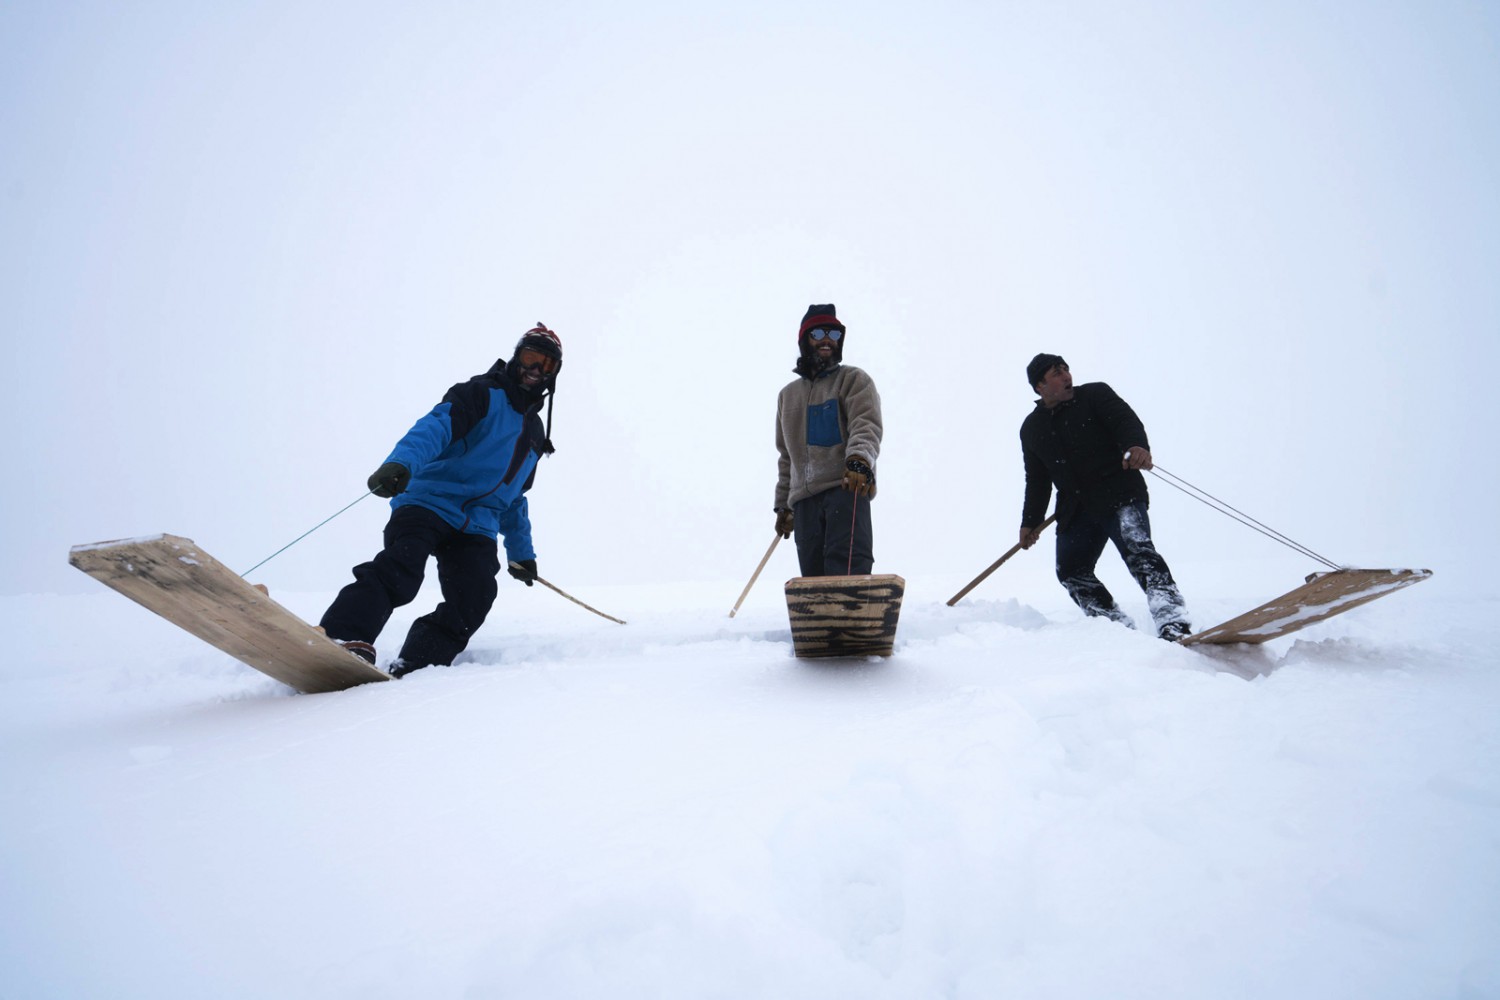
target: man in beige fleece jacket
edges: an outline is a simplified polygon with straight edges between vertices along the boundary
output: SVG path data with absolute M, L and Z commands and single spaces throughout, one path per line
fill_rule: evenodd
M 883 430 L 880 399 L 872 378 L 861 369 L 841 364 L 846 330 L 837 317 L 834 304 L 810 306 L 798 329 L 799 358 L 794 370 L 799 377 L 781 390 L 778 400 L 776 434 L 779 463 L 775 501 L 776 529 L 782 538 L 795 534 L 802 577 L 869 574 L 873 565 L 873 537 L 869 504 L 875 493 L 875 470 Z

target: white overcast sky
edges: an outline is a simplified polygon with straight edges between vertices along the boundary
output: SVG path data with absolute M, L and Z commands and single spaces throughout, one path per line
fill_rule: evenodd
M 775 393 L 791 376 L 796 325 L 809 302 L 835 302 L 851 330 L 845 359 L 871 372 L 884 397 L 887 433 L 875 511 L 877 572 L 952 574 L 955 589 L 1014 541 L 1022 492 L 1017 427 L 1031 405 L 1023 366 L 1040 349 L 1066 355 L 1078 380 L 1108 380 L 1144 417 L 1159 463 L 1342 563 L 1434 566 L 1491 561 L 1497 549 L 1494 380 L 1500 313 L 1500 5 L 1493 2 L 871 3 L 90 3 L 20 0 L 0 6 L 0 326 L 4 340 L 4 594 L 91 588 L 65 561 L 70 544 L 166 532 L 188 536 L 241 571 L 355 498 L 396 439 L 456 381 L 484 369 L 538 319 L 560 332 L 567 354 L 553 422 L 558 454 L 544 462 L 531 498 L 541 570 L 558 583 L 747 578 L 772 535 Z M 370 498 L 255 575 L 275 587 L 332 591 L 377 545 L 385 504 Z M 1269 544 L 1153 481 L 1153 517 L 1165 555 L 1189 581 L 1194 561 L 1265 556 Z M 1288 586 L 1313 565 L 1288 553 Z M 770 578 L 796 575 L 788 545 Z

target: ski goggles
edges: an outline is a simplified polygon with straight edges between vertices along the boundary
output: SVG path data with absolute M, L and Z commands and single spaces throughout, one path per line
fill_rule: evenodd
M 539 351 L 528 348 L 524 348 L 517 352 L 517 363 L 522 368 L 528 369 L 535 368 L 545 375 L 553 374 L 558 368 L 558 360 Z
M 812 341 L 817 342 L 824 340 L 826 338 L 836 342 L 840 341 L 844 330 L 837 328 L 825 328 L 819 327 L 809 331 L 808 336 Z

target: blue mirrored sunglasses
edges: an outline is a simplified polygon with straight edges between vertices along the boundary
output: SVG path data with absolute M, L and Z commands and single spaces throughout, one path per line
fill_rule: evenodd
M 838 328 L 824 328 L 820 327 L 809 330 L 809 338 L 815 342 L 820 341 L 826 338 L 836 342 L 840 341 L 842 336 L 843 331 Z

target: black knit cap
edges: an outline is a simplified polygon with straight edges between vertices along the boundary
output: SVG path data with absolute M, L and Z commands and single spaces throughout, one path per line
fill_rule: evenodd
M 815 304 L 809 306 L 807 311 L 802 320 L 798 336 L 799 341 L 809 330 L 820 327 L 834 327 L 845 331 L 844 325 L 837 319 L 835 304 Z
M 1037 384 L 1043 381 L 1047 373 L 1053 366 L 1066 363 L 1062 356 L 1046 353 L 1038 353 L 1027 366 L 1026 371 L 1029 385 L 1034 389 Z

